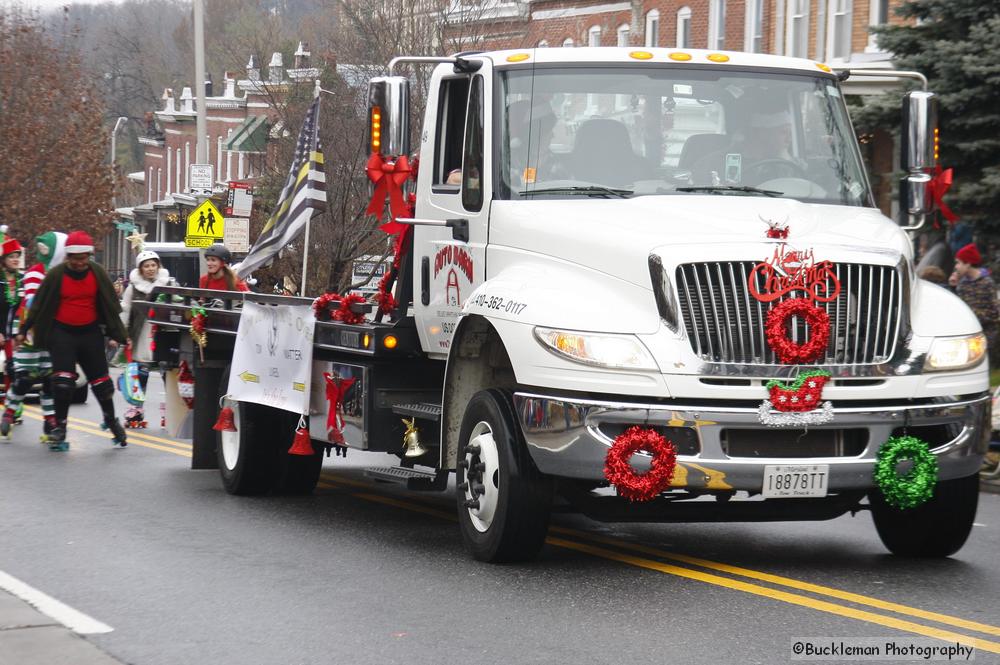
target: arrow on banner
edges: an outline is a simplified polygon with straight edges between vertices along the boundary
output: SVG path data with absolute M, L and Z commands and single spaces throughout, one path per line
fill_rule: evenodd
M 253 383 L 259 383 L 259 376 L 248 371 L 245 371 L 241 373 L 240 372 L 239 377 L 246 383 L 252 382 Z

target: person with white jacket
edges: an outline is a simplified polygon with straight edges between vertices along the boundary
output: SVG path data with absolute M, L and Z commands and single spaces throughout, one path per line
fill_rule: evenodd
M 152 292 L 155 287 L 164 286 L 177 286 L 177 282 L 162 265 L 159 255 L 155 251 L 143 250 L 136 257 L 137 267 L 131 271 L 128 285 L 122 295 L 121 305 L 122 309 L 121 318 L 129 333 L 129 337 L 134 345 L 148 345 L 151 341 L 148 337 L 141 334 L 147 319 L 148 308 L 143 305 L 153 299 Z M 141 358 L 149 358 L 148 349 L 133 348 L 133 358 L 140 362 L 140 384 L 145 394 L 149 372 L 149 364 L 141 362 Z M 126 427 L 144 427 L 144 412 L 142 407 L 132 406 L 125 412 Z

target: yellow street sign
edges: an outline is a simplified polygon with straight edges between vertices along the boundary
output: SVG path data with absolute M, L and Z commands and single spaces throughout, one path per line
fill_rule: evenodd
M 223 242 L 225 226 L 224 218 L 218 209 L 210 200 L 206 199 L 188 215 L 185 239 L 185 245 L 189 247 L 207 247 L 213 244 Z

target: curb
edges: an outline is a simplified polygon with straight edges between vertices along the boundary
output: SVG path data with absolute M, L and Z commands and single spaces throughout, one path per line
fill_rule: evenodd
M 0 662 L 21 665 L 52 665 L 56 663 L 71 663 L 75 665 L 122 665 L 122 661 L 115 659 L 81 636 L 55 620 L 38 611 L 28 603 L 10 593 L 0 590 Z

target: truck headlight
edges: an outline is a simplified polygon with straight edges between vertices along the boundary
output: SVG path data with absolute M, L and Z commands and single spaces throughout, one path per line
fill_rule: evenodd
M 658 370 L 656 362 L 646 348 L 636 337 L 629 335 L 586 333 L 537 327 L 533 329 L 536 339 L 548 350 L 560 356 L 576 362 L 604 367 L 639 370 Z
M 986 338 L 983 333 L 977 333 L 972 335 L 953 337 L 934 338 L 923 367 L 925 371 L 957 370 L 971 367 L 979 363 L 985 355 L 987 347 Z

